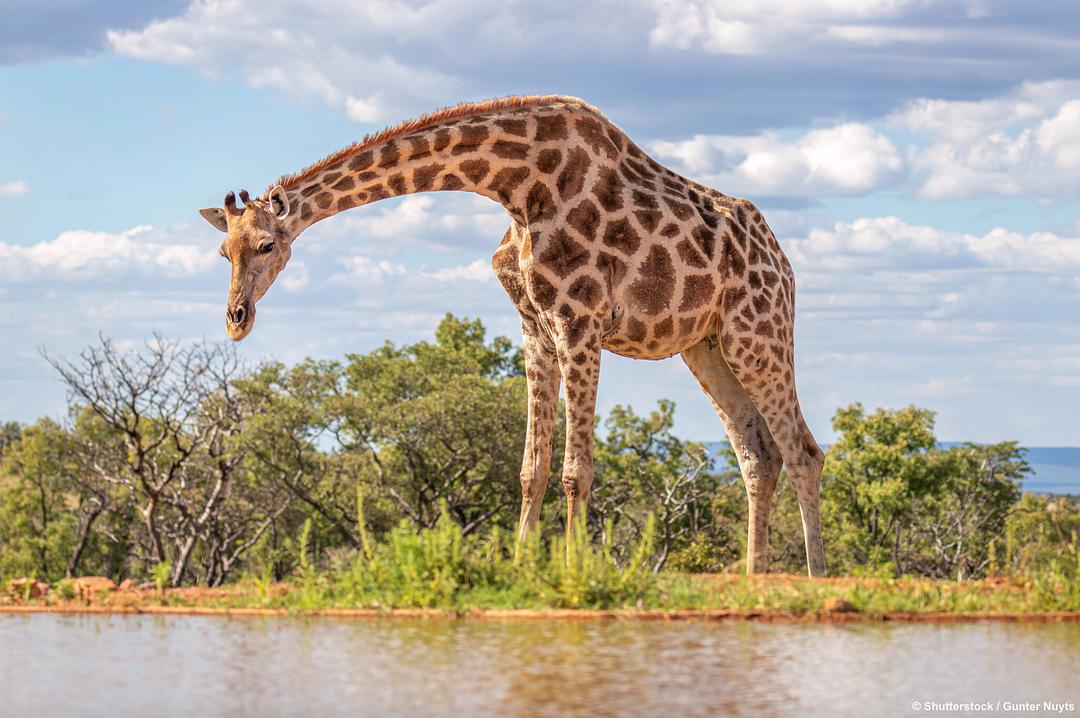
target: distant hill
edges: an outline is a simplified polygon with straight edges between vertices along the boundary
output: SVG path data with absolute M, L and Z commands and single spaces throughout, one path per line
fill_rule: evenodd
M 1027 450 L 1026 458 L 1034 473 L 1030 479 L 1024 482 L 1024 489 L 1040 493 L 1080 495 L 1080 447 L 1032 447 Z
M 1034 473 L 1023 483 L 1024 490 L 1037 493 L 1061 495 L 1080 495 L 1080 447 L 1027 447 L 1026 458 Z M 724 442 L 704 442 L 711 450 L 718 451 Z M 943 446 L 954 446 L 961 442 L 943 442 Z

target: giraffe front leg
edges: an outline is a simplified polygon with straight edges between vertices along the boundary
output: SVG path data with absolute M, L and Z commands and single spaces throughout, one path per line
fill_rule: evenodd
M 600 340 L 597 323 L 588 317 L 568 318 L 557 324 L 556 345 L 559 367 L 565 388 L 566 434 L 562 482 L 567 498 L 567 540 L 572 540 L 577 521 L 584 522 L 593 478 L 593 440 L 595 409 L 600 363 Z
M 535 529 L 539 516 L 550 470 L 553 432 L 558 398 L 560 374 L 554 349 L 549 341 L 540 337 L 531 322 L 522 321 L 523 349 L 528 395 L 528 414 L 524 453 L 520 476 L 522 500 L 518 531 L 519 538 L 524 539 L 528 532 Z

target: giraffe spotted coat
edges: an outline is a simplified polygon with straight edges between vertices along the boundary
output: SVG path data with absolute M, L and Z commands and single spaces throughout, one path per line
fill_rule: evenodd
M 767 569 L 768 516 L 781 465 L 786 465 L 801 508 L 809 573 L 823 574 L 824 560 L 818 514 L 818 493 L 823 456 L 804 421 L 796 395 L 793 362 L 794 274 L 776 239 L 755 205 L 686 179 L 648 156 L 601 113 L 577 98 L 534 95 L 460 105 L 385 130 L 276 183 L 259 199 L 241 192 L 241 207 L 230 192 L 223 207 L 202 210 L 204 217 L 227 234 L 221 250 L 233 267 L 225 321 L 230 337 L 241 340 L 254 326 L 255 305 L 290 258 L 291 244 L 309 225 L 343 211 L 390 197 L 429 191 L 468 191 L 494 199 L 513 219 L 492 259 L 493 269 L 521 317 L 529 401 L 519 530 L 524 533 L 537 522 L 550 466 L 552 437 L 560 384 L 565 388 L 567 428 L 562 483 L 567 497 L 569 525 L 583 515 L 592 485 L 593 422 L 602 348 L 631 358 L 658 359 L 680 354 L 711 400 L 737 453 L 750 505 L 747 571 Z

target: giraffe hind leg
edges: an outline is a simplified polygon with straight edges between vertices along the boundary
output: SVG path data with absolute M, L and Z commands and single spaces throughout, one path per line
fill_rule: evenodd
M 734 375 L 718 346 L 713 341 L 704 341 L 683 352 L 682 358 L 707 394 L 722 422 L 739 464 L 749 504 L 748 538 L 746 556 L 746 570 L 748 574 L 763 573 L 768 570 L 768 529 L 773 495 L 782 467 L 782 455 L 768 428 L 764 419 L 742 385 Z
M 765 303 L 772 306 L 771 298 L 744 291 L 736 293 L 737 299 L 730 302 L 731 294 L 726 295 L 721 311 L 720 340 L 722 352 L 735 376 L 742 385 L 764 419 L 782 455 L 789 479 L 800 506 L 809 575 L 814 576 L 824 575 L 825 569 L 823 544 L 820 526 L 819 491 L 824 455 L 807 426 L 798 402 L 794 379 L 792 320 L 794 316 L 793 297 L 788 293 L 778 293 L 777 302 L 787 302 L 787 310 L 763 317 L 759 308 Z M 757 308 L 758 324 L 752 327 L 745 321 L 747 305 Z M 778 322 L 783 316 L 787 321 Z

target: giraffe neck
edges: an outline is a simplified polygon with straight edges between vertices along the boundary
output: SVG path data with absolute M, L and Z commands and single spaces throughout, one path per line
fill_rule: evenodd
M 290 209 L 288 230 L 294 238 L 313 224 L 343 211 L 387 198 L 423 192 L 448 190 L 473 192 L 497 201 L 519 222 L 528 222 L 530 215 L 555 210 L 549 190 L 539 183 L 534 186 L 528 180 L 543 157 L 528 140 L 526 113 L 518 110 L 487 116 L 448 121 L 416 132 L 384 140 L 360 151 L 335 159 L 314 173 L 286 186 Z

